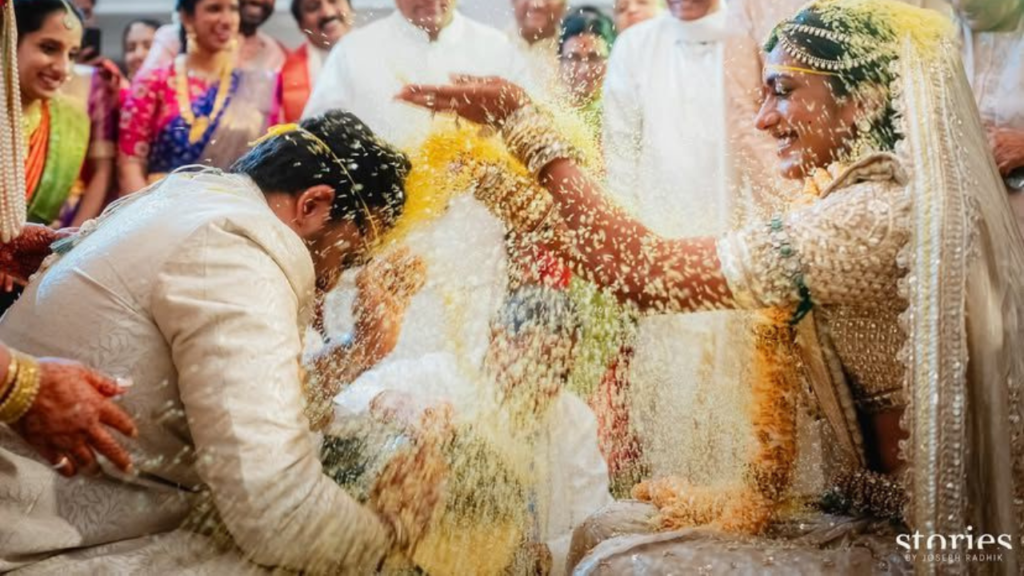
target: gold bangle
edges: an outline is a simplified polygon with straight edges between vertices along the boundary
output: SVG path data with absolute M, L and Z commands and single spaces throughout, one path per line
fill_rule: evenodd
M 12 355 L 16 357 L 18 366 L 17 373 L 13 390 L 0 406 L 0 422 L 10 425 L 15 423 L 25 415 L 33 404 L 39 391 L 41 379 L 38 361 L 28 356 L 12 352 Z
M 9 350 L 10 360 L 7 373 L 3 382 L 0 386 L 0 403 L 4 402 L 14 383 L 17 373 L 18 364 L 15 354 L 13 350 Z
M 554 128 L 548 115 L 534 106 L 524 106 L 512 114 L 501 128 L 501 135 L 508 149 L 526 168 L 535 179 L 547 165 L 558 159 L 567 159 L 581 164 L 581 154 L 573 147 L 564 141 L 560 133 Z

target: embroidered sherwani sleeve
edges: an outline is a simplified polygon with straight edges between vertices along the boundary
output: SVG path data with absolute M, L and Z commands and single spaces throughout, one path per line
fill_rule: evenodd
M 374 513 L 354 501 L 322 472 L 317 448 L 304 414 L 299 365 L 301 346 L 297 320 L 299 300 L 284 273 L 269 253 L 242 233 L 227 226 L 208 225 L 195 232 L 161 268 L 152 296 L 152 313 L 171 350 L 178 377 L 179 392 L 197 454 L 197 471 L 211 492 L 220 515 L 238 546 L 255 562 L 306 571 L 368 573 L 374 570 L 388 546 L 384 528 Z
M 638 65 L 632 61 L 632 52 L 627 45 L 620 45 L 612 52 L 603 88 L 603 141 L 607 179 L 607 190 L 621 203 L 631 209 L 635 208 L 638 178 L 640 146 L 643 129 L 643 120 L 632 70 Z
M 910 203 L 901 187 L 886 183 L 865 182 L 837 192 L 809 206 L 727 235 L 718 241 L 717 250 L 721 268 L 737 306 L 741 308 L 758 308 L 795 305 L 801 301 L 800 283 L 807 287 L 812 303 L 827 305 L 863 305 L 897 297 L 895 287 L 900 274 L 897 264 L 898 253 L 907 241 Z

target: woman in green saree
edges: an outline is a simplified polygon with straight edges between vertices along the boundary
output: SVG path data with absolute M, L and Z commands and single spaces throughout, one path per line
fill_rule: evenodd
M 89 140 L 89 120 L 87 114 L 58 91 L 69 77 L 72 65 L 81 45 L 83 27 L 80 14 L 63 0 L 14 0 L 19 41 L 17 52 L 20 90 L 26 140 L 28 144 L 25 166 L 28 218 L 32 222 L 49 224 L 55 221 L 81 170 Z
M 28 221 L 48 225 L 55 222 L 81 171 L 89 141 L 89 118 L 85 111 L 60 92 L 71 73 L 73 63 L 81 46 L 83 28 L 80 14 L 64 0 L 14 0 L 17 35 L 17 76 L 15 86 L 19 86 L 24 138 L 26 142 L 24 176 Z M 6 310 L 21 292 L 15 285 L 22 285 L 26 279 L 0 273 L 0 313 Z M 15 68 L 4 63 L 6 73 Z

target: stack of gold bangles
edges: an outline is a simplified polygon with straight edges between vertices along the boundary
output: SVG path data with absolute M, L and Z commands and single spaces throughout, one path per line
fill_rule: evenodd
M 38 362 L 29 356 L 10 350 L 11 360 L 4 380 L 0 387 L 0 423 L 11 425 L 15 423 L 25 415 L 34 403 L 40 387 L 40 371 Z
M 552 196 L 534 181 L 494 165 L 479 163 L 472 168 L 477 187 L 474 196 L 490 209 L 496 212 L 502 220 L 509 223 L 517 232 L 527 234 L 545 231 L 546 227 L 552 225 L 556 210 Z
M 510 115 L 501 128 L 501 135 L 509 151 L 518 158 L 532 175 L 536 178 L 547 165 L 558 159 L 569 159 L 581 164 L 581 155 L 575 148 L 566 142 L 555 128 L 549 115 L 532 105 L 528 105 L 521 108 Z

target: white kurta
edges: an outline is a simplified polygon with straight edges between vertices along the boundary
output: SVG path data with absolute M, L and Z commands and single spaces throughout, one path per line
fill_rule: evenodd
M 325 63 L 319 80 L 307 104 L 304 117 L 312 116 L 338 107 L 355 114 L 381 137 L 402 148 L 414 147 L 427 135 L 432 125 L 430 112 L 395 100 L 394 96 L 408 83 L 449 83 L 451 74 L 459 73 L 502 76 L 521 83 L 528 79 L 524 63 L 501 32 L 465 17 L 456 11 L 450 24 L 441 31 L 436 41 L 430 41 L 426 32 L 407 21 L 397 10 L 388 17 L 351 32 L 336 45 Z
M 501 435 L 514 437 L 512 444 L 531 446 L 530 465 L 533 471 L 532 497 L 537 507 L 536 523 L 529 537 L 534 541 L 547 543 L 554 557 L 554 575 L 563 572 L 572 530 L 597 510 L 611 502 L 607 467 L 598 445 L 596 416 L 584 402 L 571 393 L 562 392 L 529 431 L 520 427 L 510 428 Z M 501 410 L 494 405 L 495 390 L 482 379 L 473 380 L 466 377 L 451 354 L 435 353 L 421 356 L 415 364 L 415 370 L 409 370 L 399 362 L 373 370 L 338 396 L 338 403 L 345 412 L 356 414 L 365 412 L 376 395 L 385 390 L 403 393 L 417 410 L 442 402 L 450 402 L 458 414 L 466 418 L 501 419 Z
M 33 573 L 222 573 L 256 569 L 241 560 L 242 554 L 260 563 L 305 569 L 334 567 L 362 573 L 373 568 L 385 552 L 385 531 L 374 513 L 358 504 L 322 473 L 316 441 L 303 414 L 303 393 L 299 375 L 300 331 L 306 324 L 314 288 L 314 271 L 308 250 L 299 237 L 273 214 L 261 193 L 247 177 L 208 173 L 171 175 L 161 187 L 122 208 L 30 285 L 0 323 L 0 340 L 33 355 L 75 358 L 110 375 L 130 377 L 135 383 L 119 403 L 137 420 L 139 438 L 126 441 L 139 475 L 126 477 L 106 465 L 104 475 L 64 479 L 5 427 L 0 433 L 0 571 L 26 566 Z M 220 553 L 201 537 L 176 530 L 203 490 L 210 493 L 240 552 Z
M 669 237 L 720 235 L 738 224 L 750 207 L 750 184 L 771 184 L 768 167 L 773 163 L 770 140 L 754 128 L 759 80 L 756 46 L 735 22 L 726 5 L 720 4 L 717 10 L 699 21 L 683 22 L 668 13 L 630 28 L 619 38 L 612 51 L 604 89 L 604 137 L 609 192 L 654 232 Z M 708 428 L 715 426 L 734 431 L 745 425 L 739 366 L 746 350 L 734 337 L 733 321 L 719 313 L 647 317 L 641 320 L 630 370 L 633 418 L 654 475 L 722 473 L 739 462 L 744 452 L 742 434 L 718 434 Z M 729 374 L 728 388 L 707 378 L 709 374 Z
M 530 43 L 523 39 L 517 27 L 515 26 L 506 31 L 509 40 L 526 64 L 527 70 L 530 75 L 530 82 L 536 92 L 533 96 L 549 100 L 556 95 L 561 93 L 560 64 L 558 51 L 559 45 L 558 37 L 543 39 Z
M 1024 18 L 1022 18 L 1015 30 L 1003 32 L 973 32 L 968 25 L 961 24 L 964 64 L 983 120 L 997 127 L 1024 131 Z

